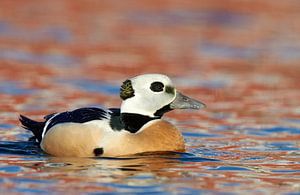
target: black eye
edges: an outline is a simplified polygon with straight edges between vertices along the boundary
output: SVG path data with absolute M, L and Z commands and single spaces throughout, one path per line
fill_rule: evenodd
M 153 82 L 150 87 L 151 90 L 155 92 L 159 92 L 163 91 L 164 87 L 164 84 L 160 82 Z

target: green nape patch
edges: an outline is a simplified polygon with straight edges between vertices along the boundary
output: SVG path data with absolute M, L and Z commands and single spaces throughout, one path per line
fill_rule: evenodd
M 132 86 L 132 84 L 130 80 L 125 80 L 127 81 L 124 81 L 120 89 L 120 97 L 124 100 L 125 100 L 134 96 L 134 90 Z

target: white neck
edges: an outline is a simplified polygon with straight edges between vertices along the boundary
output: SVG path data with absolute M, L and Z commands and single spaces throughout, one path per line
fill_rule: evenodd
M 140 98 L 135 96 L 135 97 L 127 99 L 121 103 L 121 113 L 130 113 L 139 114 L 151 117 L 154 117 L 154 113 L 160 108 L 156 109 L 154 105 L 154 103 L 148 101 L 144 98 Z M 141 99 L 144 101 L 137 101 Z

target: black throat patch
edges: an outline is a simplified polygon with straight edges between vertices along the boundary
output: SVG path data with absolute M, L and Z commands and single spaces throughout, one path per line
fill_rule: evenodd
M 161 108 L 154 113 L 154 116 L 160 117 L 160 118 L 166 113 L 173 110 L 172 108 L 171 110 L 170 104 L 167 105 Z
M 135 133 L 144 125 L 150 121 L 153 120 L 161 118 L 162 117 L 151 117 L 139 114 L 129 113 L 120 113 L 120 109 L 110 109 L 110 111 L 112 111 L 110 120 L 110 124 L 111 128 L 115 131 L 125 130 L 130 132 L 131 133 Z
M 111 128 L 116 131 L 125 130 L 130 132 L 131 133 L 135 133 L 140 130 L 140 128 L 147 123 L 152 120 L 159 119 L 167 112 L 171 111 L 170 105 L 166 105 L 158 110 L 154 113 L 154 117 L 133 113 L 121 113 L 120 109 L 114 108 L 109 109 L 112 113 L 111 112 L 110 124 Z
M 121 119 L 124 125 L 126 130 L 132 133 L 136 133 L 141 127 L 147 123 L 152 120 L 158 119 L 161 117 L 151 117 L 143 115 L 131 113 L 122 113 L 121 115 Z

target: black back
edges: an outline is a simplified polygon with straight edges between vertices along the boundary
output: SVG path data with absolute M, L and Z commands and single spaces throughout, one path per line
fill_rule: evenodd
M 50 120 L 46 130 L 47 131 L 52 127 L 57 124 L 62 123 L 68 122 L 79 123 L 84 123 L 92 120 L 96 120 L 107 119 L 107 116 L 108 112 L 102 109 L 93 107 L 90 107 L 86 108 L 81 108 L 71 111 L 64 112 L 60 113 L 55 116 L 53 115 L 55 114 L 46 116 L 46 119 Z
M 41 122 L 35 121 L 26 117 L 22 115 L 21 114 L 19 119 L 22 124 L 24 128 L 29 130 L 33 133 L 35 138 L 40 142 L 41 142 L 44 129 L 45 125 L 48 123 L 47 127 L 46 132 L 52 127 L 57 124 L 65 123 L 69 122 L 78 123 L 84 123 L 93 120 L 98 120 L 107 119 L 107 118 L 111 113 L 99 108 L 91 107 L 87 107 L 89 108 L 81 108 L 71 111 L 64 112 L 56 114 L 57 113 L 50 114 L 44 117 L 45 121 Z
M 72 111 L 68 111 L 60 113 L 55 113 L 45 116 L 45 122 L 38 122 L 21 115 L 20 117 L 20 121 L 23 125 L 23 127 L 33 132 L 36 139 L 41 143 L 44 128 L 47 123 L 47 125 L 45 134 L 49 129 L 58 124 L 71 122 L 74 123 L 83 123 L 88 122 L 94 120 L 110 119 L 109 123 L 112 129 L 112 130 L 116 131 L 125 130 L 131 133 L 135 133 L 144 125 L 148 122 L 152 120 L 159 119 L 165 112 L 169 110 L 169 107 L 164 107 L 156 113 L 155 117 L 151 117 L 139 114 L 129 113 L 122 113 L 121 115 L 120 109 L 116 108 L 112 108 L 107 111 L 99 108 L 92 107 L 80 108 Z

